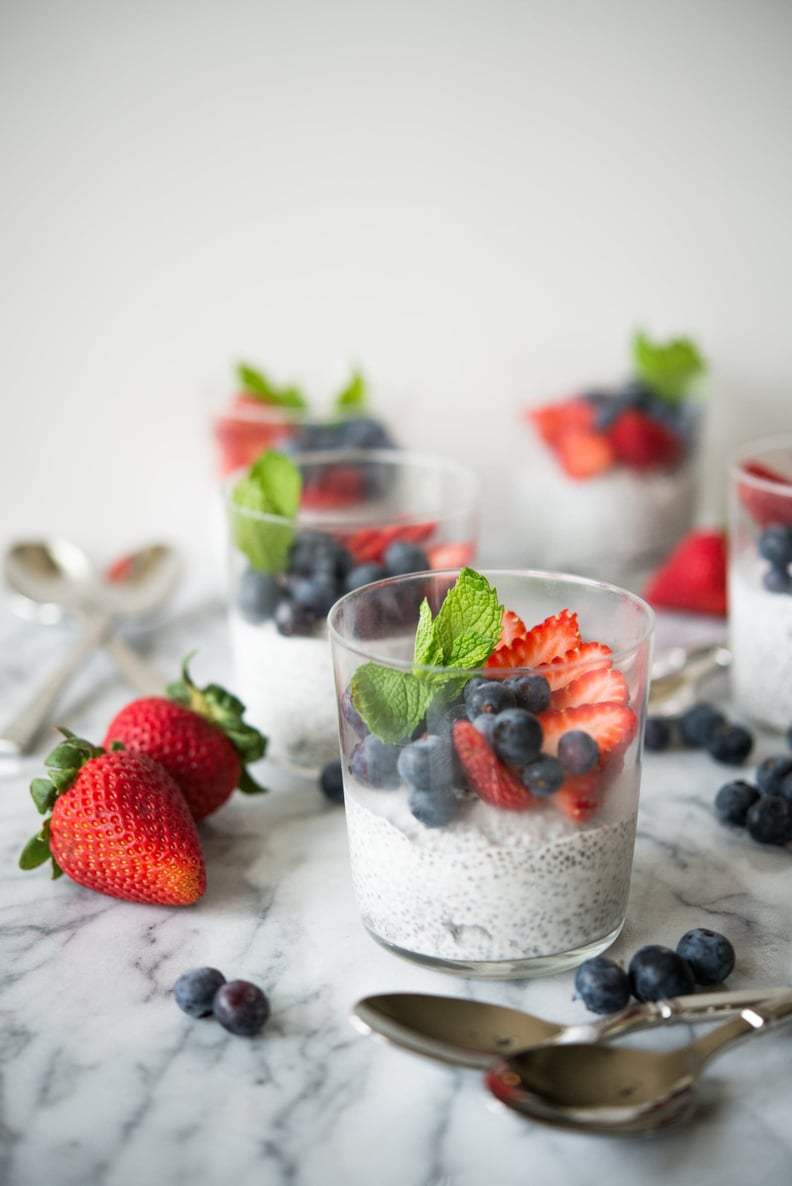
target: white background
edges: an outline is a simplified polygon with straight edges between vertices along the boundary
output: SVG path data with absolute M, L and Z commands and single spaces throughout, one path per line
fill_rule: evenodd
M 785 0 L 484 0 L 477 2 L 326 0 L 0 0 L 0 399 L 0 544 L 19 534 L 64 533 L 104 556 L 153 536 L 175 539 L 188 551 L 194 575 L 214 575 L 207 525 L 213 476 L 207 414 L 232 393 L 232 364 L 243 356 L 280 378 L 304 382 L 320 404 L 358 362 L 404 442 L 474 463 L 485 483 L 484 529 L 496 535 L 521 445 L 520 408 L 580 383 L 622 377 L 632 330 L 696 336 L 711 363 L 701 519 L 723 517 L 725 452 L 740 439 L 792 425 L 792 6 Z

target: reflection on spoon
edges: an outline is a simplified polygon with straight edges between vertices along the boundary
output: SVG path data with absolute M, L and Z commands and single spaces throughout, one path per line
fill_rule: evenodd
M 552 1125 L 580 1131 L 618 1134 L 660 1129 L 689 1115 L 695 1104 L 695 1086 L 707 1063 L 720 1051 L 746 1037 L 792 1019 L 792 989 L 771 1000 L 743 1009 L 740 1014 L 697 1040 L 673 1051 L 660 1052 L 588 1043 L 537 1047 L 522 1052 L 495 1065 L 485 1076 L 485 1084 L 496 1098 L 521 1114 Z
M 175 589 L 180 567 L 173 549 L 156 544 L 124 557 L 122 565 L 115 564 L 115 581 L 99 581 L 84 553 L 67 541 L 25 541 L 10 547 L 5 559 L 5 576 L 16 609 L 51 623 L 68 611 L 80 613 L 84 630 L 71 652 L 23 709 L 0 732 L 0 753 L 20 754 L 28 751 L 66 683 L 97 645 L 106 641 L 120 667 L 135 686 L 147 694 L 163 691 L 163 681 L 137 654 L 112 633 L 115 621 L 143 616 L 157 609 Z

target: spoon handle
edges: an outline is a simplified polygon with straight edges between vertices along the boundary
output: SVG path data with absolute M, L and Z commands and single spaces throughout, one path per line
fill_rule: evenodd
M 667 1022 L 705 1020 L 733 1014 L 745 1006 L 754 1006 L 762 999 L 755 989 L 747 989 L 685 995 L 674 998 L 635 1003 L 618 1013 L 593 1021 L 565 1027 L 563 1042 L 599 1041 Z M 779 989 L 772 995 L 772 990 L 765 989 L 766 1004 L 772 1001 L 787 999 L 787 990 Z
M 792 1020 L 792 989 L 781 996 L 743 1008 L 738 1016 L 716 1028 L 690 1044 L 687 1048 L 688 1053 L 702 1066 L 723 1049 L 755 1033 Z
M 0 753 L 11 754 L 22 754 L 30 751 L 40 730 L 63 689 L 74 674 L 93 651 L 109 633 L 112 621 L 108 615 L 98 614 L 87 620 L 86 628 L 71 651 L 51 674 L 44 685 L 37 690 L 29 701 L 0 732 Z
M 159 672 L 120 637 L 114 633 L 104 639 L 104 646 L 125 678 L 141 695 L 148 696 L 163 695 L 165 682 Z

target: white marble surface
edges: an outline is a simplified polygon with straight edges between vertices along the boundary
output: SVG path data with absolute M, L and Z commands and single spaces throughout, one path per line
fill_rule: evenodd
M 349 1021 L 353 1002 L 366 993 L 409 989 L 502 1001 L 563 1021 L 590 1016 L 573 996 L 571 973 L 535 982 L 475 982 L 421 969 L 382 950 L 362 930 L 352 897 L 342 810 L 324 803 L 317 788 L 271 776 L 272 794 L 252 801 L 238 795 L 201 827 L 208 865 L 208 891 L 194 908 L 174 910 L 118 902 L 38 871 L 19 872 L 17 854 L 38 820 L 26 790 L 50 744 L 45 736 L 33 757 L 0 766 L 0 1069 L 0 1181 L 6 1186 L 137 1186 L 141 1183 L 200 1186 L 364 1186 L 524 1186 L 695 1182 L 701 1186 L 786 1182 L 791 1164 L 792 1026 L 734 1049 L 706 1073 L 698 1116 L 684 1127 L 647 1140 L 565 1134 L 524 1120 L 487 1098 L 476 1072 L 448 1069 L 359 1034 Z M 732 773 L 700 754 L 647 755 L 628 923 L 612 954 L 625 959 L 645 941 L 672 944 L 691 926 L 708 925 L 731 936 L 739 958 L 729 984 L 735 988 L 792 983 L 792 941 L 789 923 L 792 853 L 760 847 L 714 821 L 713 793 Z M 174 1005 L 171 989 L 181 971 L 207 963 L 262 985 L 274 1010 L 268 1026 L 255 1041 L 232 1037 L 211 1020 L 191 1020 Z M 69 629 L 19 623 L 3 604 L 0 608 L 0 718 L 5 719 L 63 651 Z M 158 629 L 150 640 L 152 657 L 169 676 L 187 651 L 196 647 L 195 677 L 232 684 L 225 624 L 218 607 L 209 605 Z M 110 714 L 130 697 L 104 654 L 96 655 L 61 703 L 57 720 L 99 741 Z M 680 1027 L 640 1038 L 655 1045 L 678 1044 L 694 1031 Z M 760 738 L 756 757 L 781 748 L 778 740 Z M 675 632 L 665 621 L 660 641 Z

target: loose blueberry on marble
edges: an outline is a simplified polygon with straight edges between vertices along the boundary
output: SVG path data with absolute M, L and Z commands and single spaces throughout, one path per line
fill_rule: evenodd
M 658 944 L 651 944 L 642 947 L 633 955 L 628 970 L 632 992 L 639 1001 L 652 1001 L 692 993 L 695 988 L 693 973 L 685 959 L 672 949 Z
M 560 790 L 565 778 L 565 770 L 558 758 L 544 753 L 530 763 L 524 765 L 520 773 L 521 780 L 529 791 L 540 798 L 548 797 Z
M 514 694 L 516 706 L 532 713 L 538 714 L 549 708 L 551 697 L 551 688 L 546 678 L 537 674 L 526 674 L 505 679 L 504 684 Z
M 589 734 L 582 730 L 569 730 L 560 737 L 558 744 L 558 758 L 564 768 L 571 773 L 576 774 L 586 773 L 594 768 L 599 760 L 600 754 L 599 747 L 595 739 Z
M 481 677 L 472 677 L 465 686 L 464 693 L 464 700 L 468 717 L 472 722 L 480 713 L 490 713 L 494 714 L 516 706 L 515 694 L 505 681 L 491 680 Z
M 714 802 L 716 815 L 722 822 L 739 826 L 745 826 L 748 809 L 759 799 L 760 792 L 756 786 L 744 780 L 733 780 L 723 785 L 716 794 Z
M 400 782 L 397 764 L 402 747 L 384 742 L 373 734 L 368 734 L 355 746 L 349 760 L 349 772 L 364 784 L 375 789 L 392 789 L 398 787 Z
M 507 764 L 522 765 L 534 760 L 540 753 L 543 737 L 542 726 L 535 715 L 521 708 L 513 707 L 496 713 L 490 737 L 492 747 L 500 759 Z
M 792 801 L 780 795 L 770 795 L 762 794 L 749 809 L 746 816 L 746 828 L 753 839 L 762 844 L 784 846 L 792 842 Z
M 182 974 L 174 984 L 173 992 L 177 1005 L 186 1013 L 194 1017 L 204 1017 L 212 1014 L 214 997 L 219 988 L 226 982 L 225 976 L 215 968 L 206 966 L 190 970 Z
M 680 737 L 685 744 L 694 748 L 704 748 L 707 744 L 715 729 L 727 723 L 725 715 L 712 705 L 706 702 L 698 702 L 683 712 L 678 719 Z
M 677 945 L 676 951 L 688 964 L 698 985 L 714 985 L 722 983 L 732 972 L 736 959 L 734 948 L 730 940 L 720 933 L 710 929 L 699 927 L 690 930 L 683 935 Z
M 673 727 L 670 719 L 657 716 L 650 716 L 646 718 L 644 734 L 644 748 L 651 752 L 664 752 L 670 747 L 673 737 Z
M 231 1033 L 239 1036 L 252 1037 L 260 1032 L 270 1015 L 270 1005 L 266 994 L 257 986 L 247 981 L 240 979 L 224 983 L 215 993 L 213 1004 L 213 1012 L 220 1024 Z
M 772 795 L 782 794 L 787 798 L 792 798 L 792 755 L 780 753 L 768 756 L 759 763 L 756 769 L 755 776 L 757 786 L 763 794 Z
M 610 958 L 601 955 L 585 961 L 577 969 L 574 982 L 576 992 L 590 1011 L 600 1014 L 606 1014 L 621 1010 L 628 1004 L 631 993 L 629 976 L 622 967 Z
M 331 802 L 338 804 L 343 804 L 344 800 L 343 771 L 341 761 L 333 761 L 325 765 L 320 772 L 319 781 L 320 788 L 327 799 Z
M 727 722 L 714 728 L 710 734 L 705 746 L 707 753 L 716 760 L 722 763 L 730 765 L 740 765 L 747 759 L 754 745 L 754 738 L 752 733 L 744 726 Z

